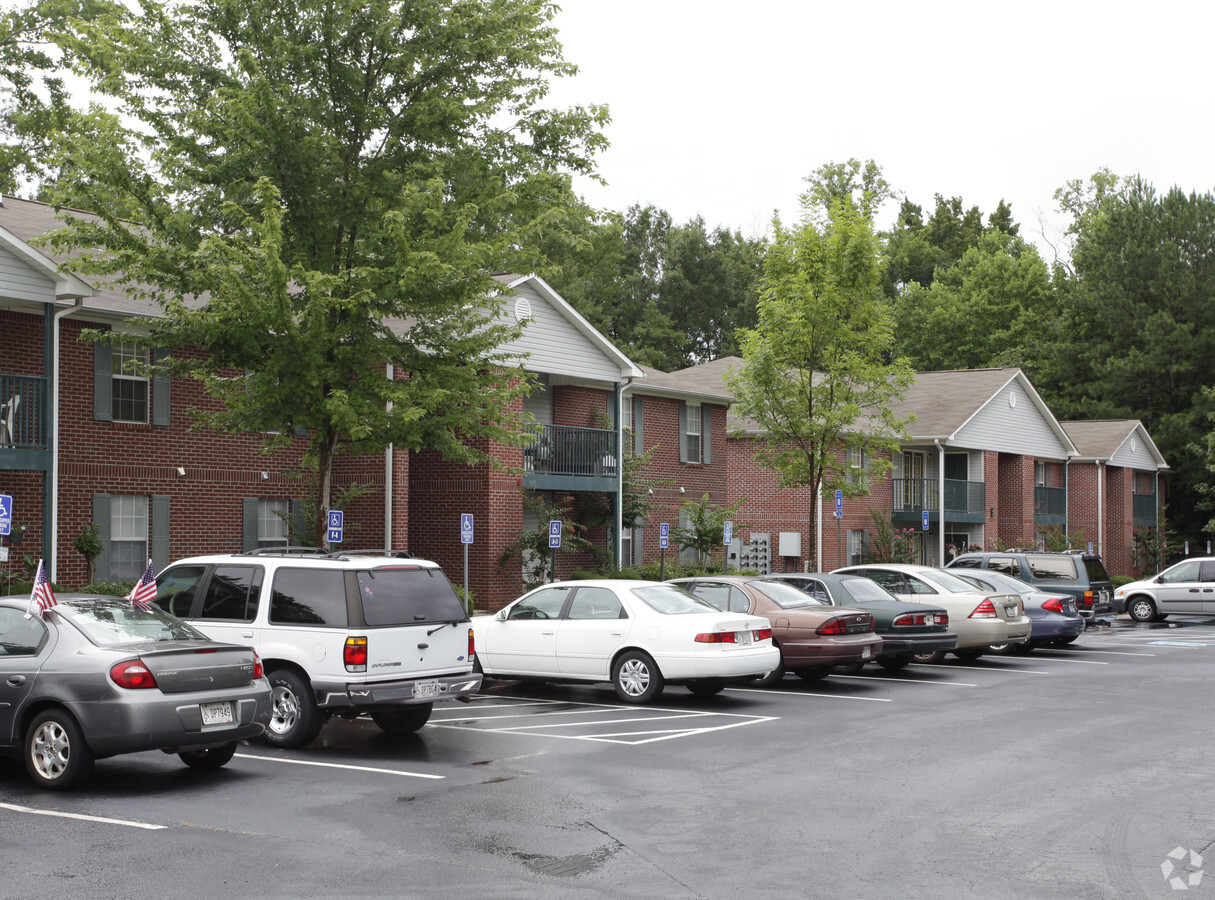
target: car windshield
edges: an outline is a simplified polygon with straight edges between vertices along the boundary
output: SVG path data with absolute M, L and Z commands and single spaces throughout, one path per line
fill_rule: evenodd
M 951 592 L 957 592 L 972 593 L 980 589 L 974 584 L 953 573 L 937 570 L 927 574 L 927 578 L 940 587 Z
M 780 581 L 758 580 L 750 582 L 750 585 L 770 599 L 783 609 L 800 608 L 824 605 L 804 591 L 790 584 Z
M 666 615 L 701 614 L 707 612 L 722 612 L 718 608 L 678 587 L 671 585 L 662 584 L 635 588 L 631 591 L 656 612 Z
M 852 577 L 843 580 L 841 584 L 850 596 L 850 602 L 865 602 L 898 600 L 895 597 L 877 583 L 867 578 Z
M 70 622 L 86 635 L 92 643 L 102 646 L 140 641 L 174 641 L 209 640 L 205 635 L 188 624 L 154 606 L 145 611 L 138 610 L 129 599 L 122 598 L 100 598 L 96 599 L 63 599 L 53 610 L 61 617 Z

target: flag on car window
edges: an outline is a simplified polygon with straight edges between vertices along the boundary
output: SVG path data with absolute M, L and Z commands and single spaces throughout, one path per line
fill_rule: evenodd
M 45 570 L 44 563 L 40 558 L 34 581 L 30 599 L 31 606 L 37 602 L 40 614 L 58 604 Z
M 140 579 L 127 596 L 133 603 L 136 608 L 142 611 L 149 611 L 150 603 L 157 597 L 157 588 L 151 559 L 149 559 L 147 568 Z

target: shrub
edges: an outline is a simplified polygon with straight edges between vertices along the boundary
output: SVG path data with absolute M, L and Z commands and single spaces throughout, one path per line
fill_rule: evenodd
M 102 581 L 92 582 L 80 589 L 80 593 L 90 593 L 111 596 L 123 597 L 130 593 L 136 582 L 132 581 L 116 582 Z

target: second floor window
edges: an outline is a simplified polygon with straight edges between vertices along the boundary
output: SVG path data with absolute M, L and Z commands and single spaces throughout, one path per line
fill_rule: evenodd
M 112 358 L 112 417 L 114 421 L 135 422 L 148 422 L 149 386 L 147 377 L 134 371 L 132 366 L 147 365 L 149 361 L 148 349 L 121 342 L 111 346 Z

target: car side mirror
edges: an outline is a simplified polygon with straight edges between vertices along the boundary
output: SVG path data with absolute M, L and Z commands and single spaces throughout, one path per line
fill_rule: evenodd
M 498 612 L 495 616 L 495 620 L 501 622 L 506 621 L 507 617 L 507 613 L 506 608 Z

